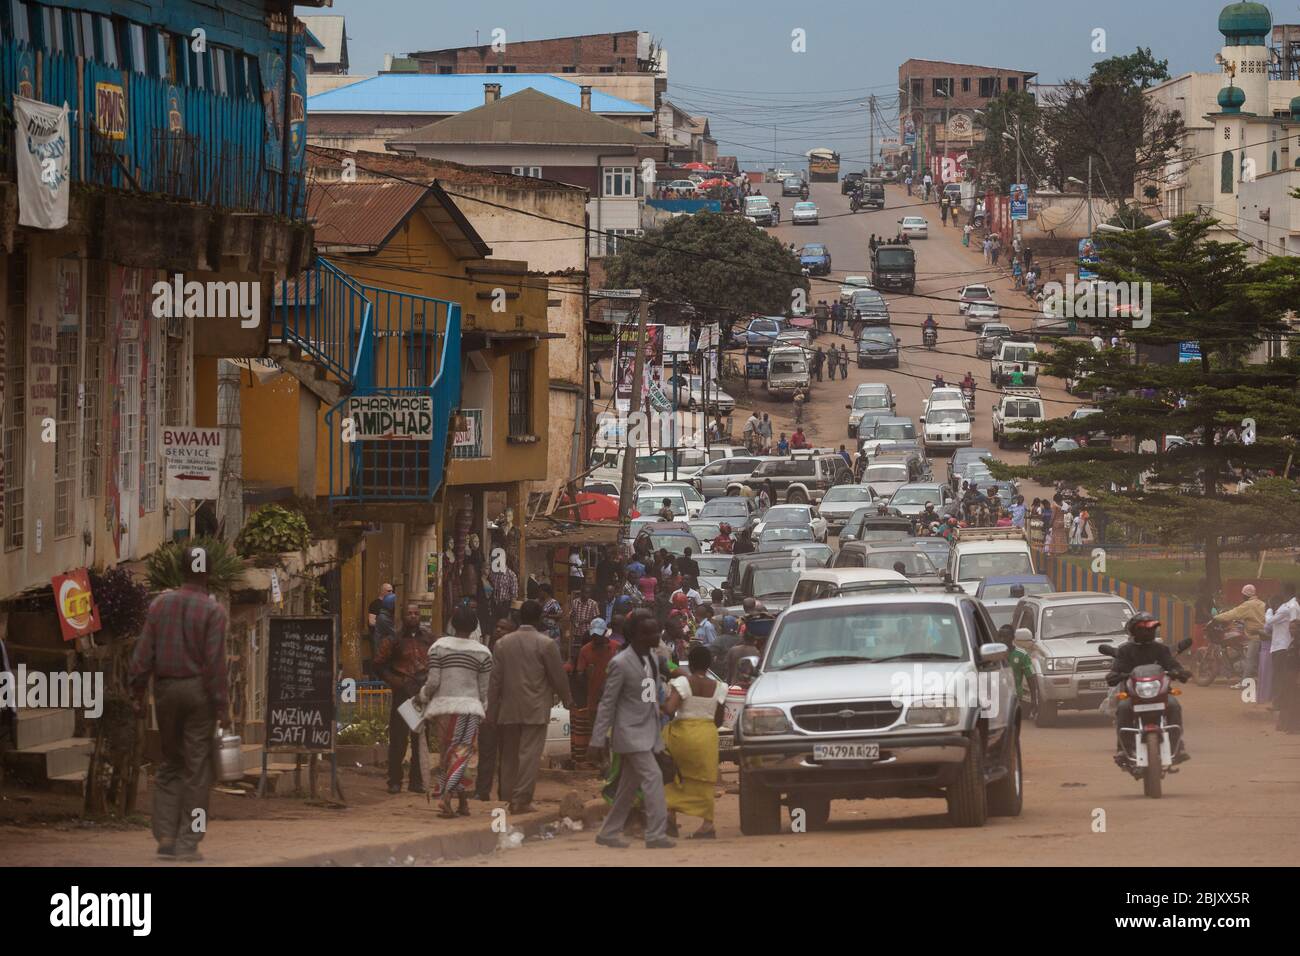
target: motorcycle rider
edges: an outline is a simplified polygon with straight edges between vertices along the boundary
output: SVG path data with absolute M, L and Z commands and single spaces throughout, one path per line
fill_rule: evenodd
M 1126 630 L 1131 639 L 1116 649 L 1111 669 L 1106 678 L 1108 685 L 1114 687 L 1124 683 L 1135 668 L 1147 664 L 1158 664 L 1175 679 L 1185 682 L 1193 675 L 1177 659 L 1168 645 L 1155 641 L 1160 622 L 1147 612 L 1136 613 L 1127 623 Z M 1166 702 L 1168 722 L 1179 726 L 1181 730 L 1178 753 L 1172 758 L 1175 765 L 1191 758 L 1186 746 L 1186 727 L 1178 699 L 1171 694 Z M 1133 717 L 1133 699 L 1118 701 L 1116 716 L 1117 761 L 1127 760 L 1120 728 L 1127 726 Z
M 946 383 L 941 373 L 937 373 L 933 381 L 932 386 L 933 389 L 937 389 L 946 387 Z
M 806 201 L 809 199 L 810 192 L 809 191 L 809 187 L 807 183 L 803 183 L 801 187 L 800 194 L 801 200 Z
M 1243 679 L 1258 679 L 1261 641 L 1266 631 L 1265 622 L 1266 605 L 1256 595 L 1256 587 L 1247 583 L 1240 592 L 1244 600 L 1237 606 L 1214 616 L 1211 622 L 1222 624 L 1239 621 L 1243 623 L 1248 642 Z M 1241 682 L 1232 685 L 1232 689 L 1240 689 Z
M 972 372 L 968 370 L 965 375 L 961 383 L 961 387 L 964 393 L 969 393 L 972 397 L 976 389 L 976 384 Z
M 929 533 L 931 526 L 941 521 L 943 517 L 936 512 L 933 502 L 927 501 L 922 512 L 913 521 L 913 533 L 917 536 L 922 536 Z
M 733 552 L 735 542 L 731 535 L 731 527 L 729 523 L 725 522 L 721 522 L 719 526 L 719 533 L 713 540 L 711 546 L 712 553 L 724 553 L 729 554 Z

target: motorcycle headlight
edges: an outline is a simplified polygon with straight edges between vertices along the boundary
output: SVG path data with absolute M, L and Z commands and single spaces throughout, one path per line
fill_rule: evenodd
M 913 706 L 908 709 L 905 721 L 910 726 L 952 726 L 959 723 L 961 714 L 960 708 L 951 706 Z
M 1075 668 L 1076 659 L 1072 657 L 1058 657 L 1054 658 L 1047 658 L 1045 662 L 1047 671 L 1056 673 L 1067 672 L 1073 672 Z
M 1136 696 L 1145 699 L 1149 699 L 1158 696 L 1161 684 L 1161 680 L 1143 680 L 1134 682 Z
M 785 714 L 781 709 L 772 707 L 745 707 L 741 716 L 741 727 L 743 736 L 757 736 L 789 733 L 791 729 Z

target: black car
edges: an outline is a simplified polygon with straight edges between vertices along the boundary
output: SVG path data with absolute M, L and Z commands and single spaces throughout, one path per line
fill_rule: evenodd
M 858 182 L 864 178 L 864 174 L 860 172 L 847 173 L 841 181 L 841 191 L 842 195 L 847 195 L 853 191 Z

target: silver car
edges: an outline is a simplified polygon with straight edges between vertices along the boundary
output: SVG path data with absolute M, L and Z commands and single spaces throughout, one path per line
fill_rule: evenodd
M 782 804 L 801 811 L 802 822 L 815 829 L 827 824 L 832 800 L 884 797 L 945 797 L 951 825 L 967 827 L 983 826 L 988 815 L 1018 816 L 1023 798 L 1018 707 L 1006 644 L 999 643 L 986 611 L 973 598 L 945 592 L 892 593 L 811 601 L 791 606 L 778 620 L 758 665 L 741 665 L 753 678 L 738 724 L 740 826 L 745 835 L 779 833 Z M 933 686 L 955 689 L 935 699 Z
M 1015 645 L 1030 656 L 1034 672 L 1026 690 L 1029 697 L 1027 709 L 1038 726 L 1053 726 L 1062 709 L 1097 710 L 1109 692 L 1106 677 L 1113 659 L 1098 653 L 1099 645 L 1126 641 L 1126 625 L 1134 613 L 1133 605 L 1114 594 L 1102 592 L 1053 592 L 1022 598 L 1011 619 Z
M 818 507 L 818 514 L 826 520 L 828 533 L 837 534 L 856 510 L 875 503 L 876 495 L 869 484 L 846 484 L 834 486 L 825 493 Z
M 692 479 L 692 484 L 707 499 L 723 496 L 740 496 L 745 480 L 761 462 L 771 459 L 766 457 L 746 456 L 735 456 L 715 460 L 701 468 Z

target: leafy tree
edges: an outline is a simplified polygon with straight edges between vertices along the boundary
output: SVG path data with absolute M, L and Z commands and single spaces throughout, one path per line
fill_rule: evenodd
M 1048 454 L 1035 466 L 998 469 L 1004 473 L 1077 484 L 1087 489 L 1108 513 L 1154 532 L 1163 542 L 1196 543 L 1204 547 L 1206 581 L 1212 589 L 1220 583 L 1219 557 L 1222 536 L 1257 536 L 1300 533 L 1300 487 L 1288 480 L 1260 481 L 1243 494 L 1225 491 L 1238 473 L 1283 474 L 1300 434 L 1300 402 L 1296 402 L 1300 360 L 1292 356 L 1252 362 L 1267 339 L 1288 334 L 1287 311 L 1300 301 L 1300 257 L 1276 257 L 1256 263 L 1248 261 L 1244 244 L 1206 238 L 1215 221 L 1189 214 L 1162 231 L 1133 230 L 1106 236 L 1099 249 L 1097 298 L 1107 302 L 1102 315 L 1079 319 L 1105 339 L 1122 334 L 1124 345 L 1095 352 L 1088 342 L 1065 340 L 1043 357 L 1048 374 L 1078 377 L 1101 411 L 1081 420 L 1055 419 L 1032 428 L 1035 437 L 1132 436 L 1112 449 L 1087 445 L 1075 451 Z M 1123 307 L 1119 283 L 1150 282 L 1151 300 L 1142 316 Z M 1178 362 L 1178 343 L 1197 341 L 1201 355 L 1199 362 Z M 1191 444 L 1163 450 L 1167 435 L 1186 437 Z M 1075 300 L 1076 316 L 1089 299 Z
M 1008 91 L 989 101 L 982 114 L 975 117 L 976 125 L 984 131 L 983 140 L 972 150 L 975 164 L 998 191 L 1005 193 L 1016 180 L 1017 158 L 1017 134 L 1022 155 L 1021 174 L 1031 182 L 1049 166 L 1041 115 L 1035 97 L 1021 91 Z
M 614 287 L 644 289 L 652 301 L 690 306 L 698 317 L 728 326 L 740 313 L 785 314 L 792 304 L 793 289 L 809 290 L 808 279 L 802 275 L 797 255 L 787 246 L 740 215 L 701 213 L 677 218 L 639 238 L 621 240 L 621 251 L 606 262 L 607 280 Z
M 1134 195 L 1135 184 L 1164 182 L 1169 164 L 1182 155 L 1183 118 L 1177 112 L 1167 113 L 1158 110 L 1143 93 L 1153 84 L 1169 79 L 1166 60 L 1155 60 L 1149 48 L 1139 48 L 1132 54 L 1099 61 L 1086 81 L 1069 79 L 1061 88 L 1045 94 L 1043 104 L 1044 132 L 1052 145 L 1049 175 L 1061 189 L 1069 176 L 1087 182 L 1089 156 L 1093 161 L 1094 187 L 1099 194 L 1121 198 Z

